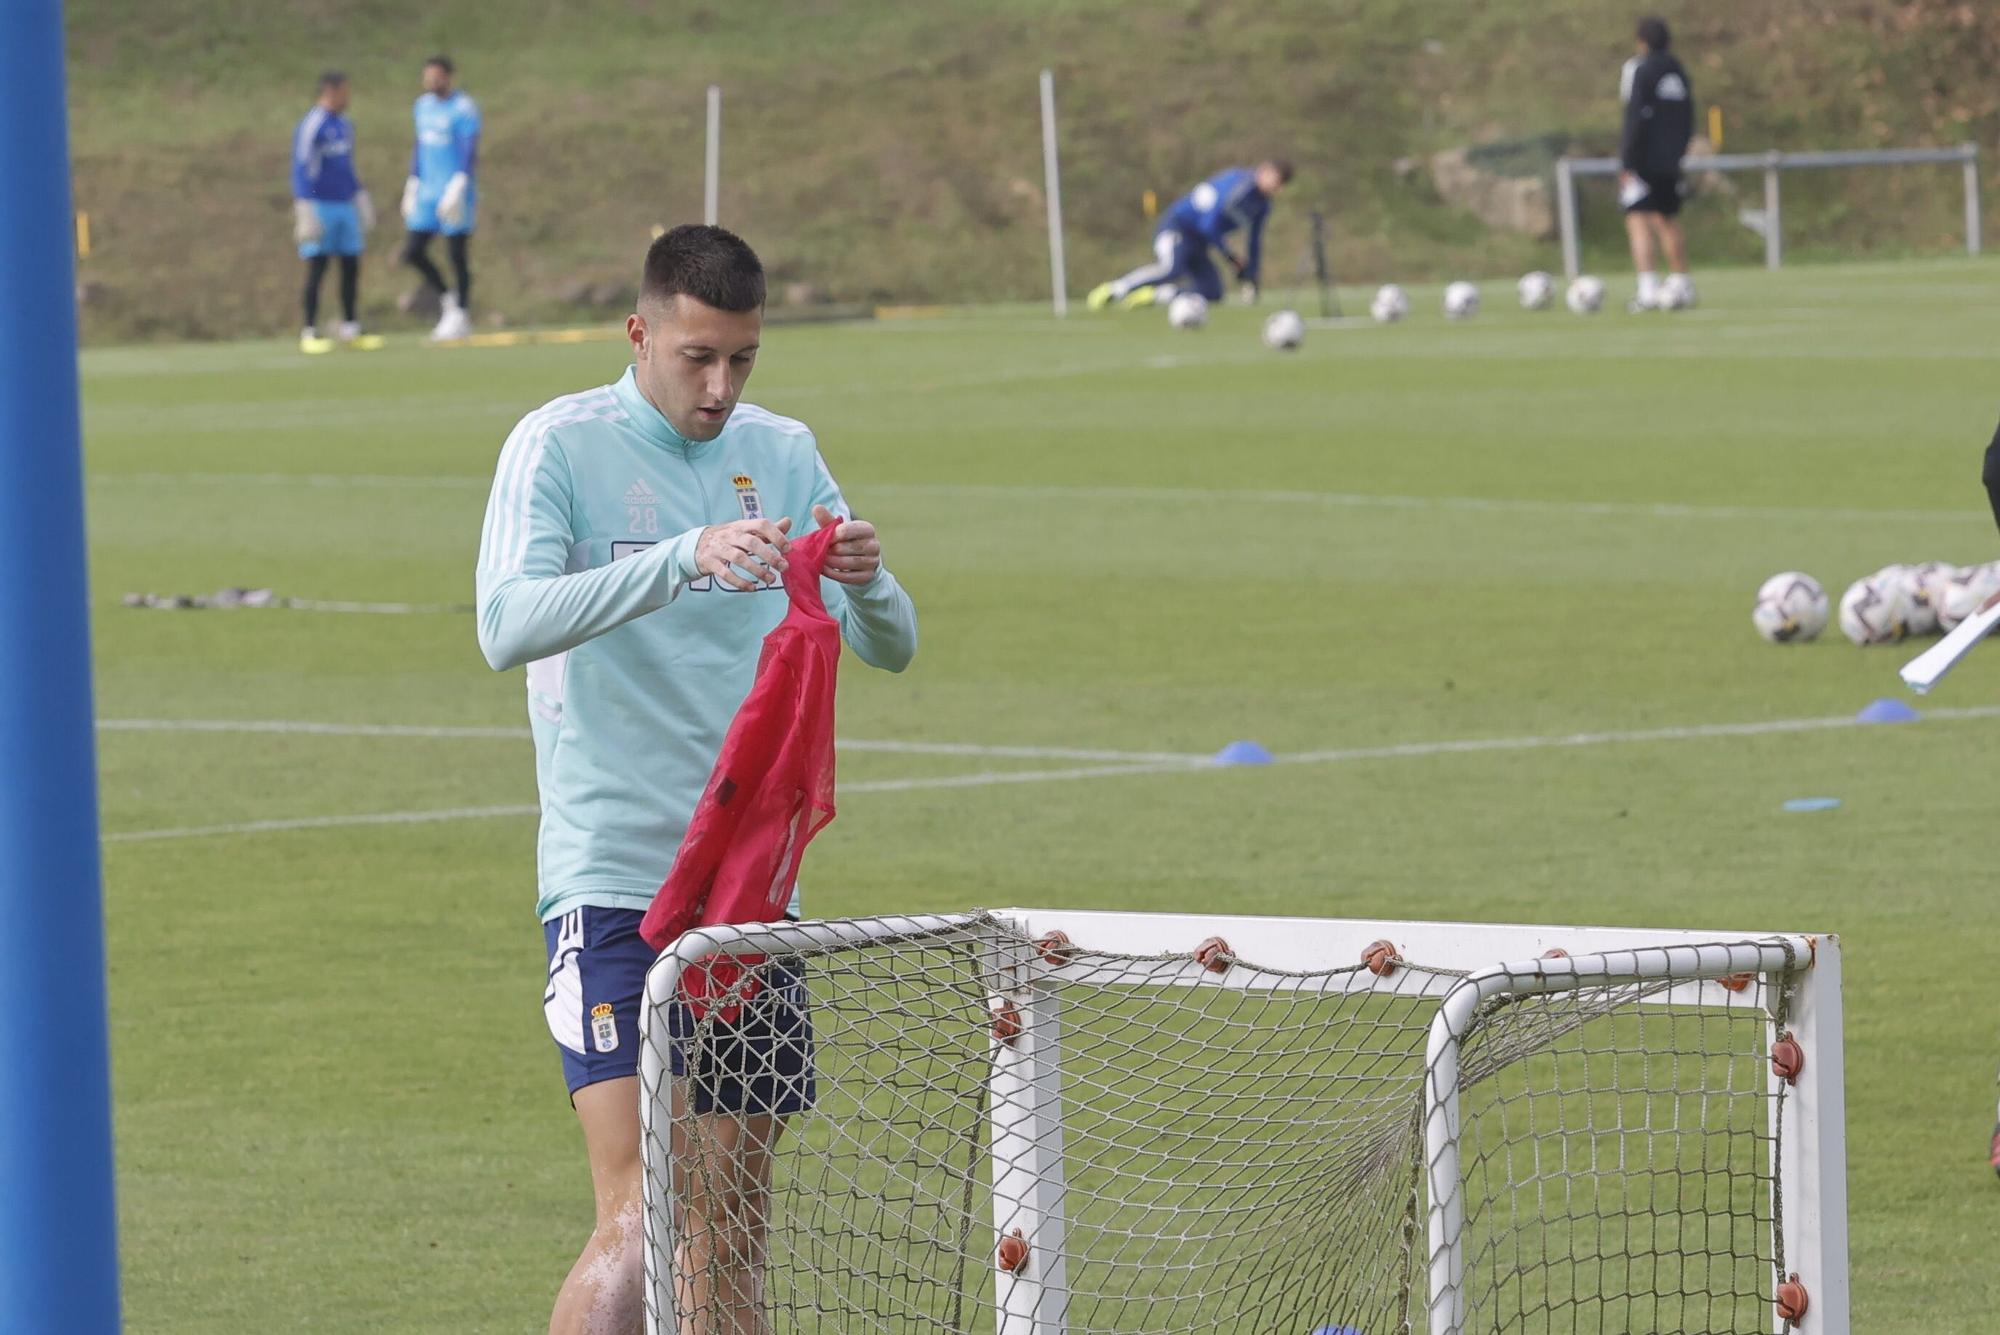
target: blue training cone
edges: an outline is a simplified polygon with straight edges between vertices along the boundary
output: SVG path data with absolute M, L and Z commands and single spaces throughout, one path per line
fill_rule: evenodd
M 1274 763 L 1274 756 L 1269 750 L 1253 740 L 1237 740 L 1229 743 L 1212 757 L 1212 763 L 1219 765 L 1264 765 Z
M 1881 698 L 1871 702 L 1860 711 L 1855 718 L 1861 723 L 1896 723 L 1916 721 L 1920 718 L 1919 712 L 1903 701 L 1893 698 Z

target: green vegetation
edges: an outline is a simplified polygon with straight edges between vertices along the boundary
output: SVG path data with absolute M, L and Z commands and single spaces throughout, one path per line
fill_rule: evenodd
M 1328 758 L 1316 763 L 866 792 L 867 782 L 1086 767 L 1074 761 L 848 752 L 840 818 L 811 850 L 810 909 L 826 915 L 1011 904 L 1841 932 L 1845 942 L 1855 1329 L 1985 1332 L 2000 1296 L 1989 1254 L 2000 1197 L 1982 1153 L 1992 1110 L 1991 828 L 2000 718 L 1935 716 L 1917 724 L 1616 741 L 1630 731 L 1848 718 L 1871 698 L 1896 694 L 1900 651 L 1763 644 L 1747 624 L 1751 590 L 1778 569 L 1814 571 L 1831 589 L 1895 559 L 1985 560 L 1997 545 L 1976 475 L 1993 414 L 1987 330 L 1995 264 L 1933 261 L 1711 276 L 1698 311 L 1653 318 L 1520 313 L 1496 286 L 1478 320 L 1446 325 L 1428 288 L 1403 326 L 1316 328 L 1296 356 L 1259 347 L 1253 314 L 1229 307 L 1201 334 L 1172 334 L 1157 313 L 1054 322 L 1030 312 L 775 332 L 750 397 L 806 419 L 920 606 L 924 647 L 903 678 L 847 667 L 840 729 L 847 738 L 1205 753 L 1241 737 L 1289 754 L 1471 739 L 1615 735 L 1591 744 Z M 589 1222 L 584 1160 L 543 1023 L 530 820 L 517 815 L 194 835 L 202 827 L 519 807 L 535 799 L 519 677 L 483 666 L 469 616 L 127 611 L 119 595 L 262 584 L 302 598 L 464 602 L 492 459 L 520 413 L 621 370 L 616 344 L 433 352 L 405 340 L 380 353 L 305 359 L 280 342 L 87 352 L 84 362 L 123 1240 L 133 1330 L 508 1331 L 535 1329 Z M 159 730 L 164 719 L 501 728 L 500 737 Z M 1963 665 L 1925 709 L 1990 707 L 2000 686 L 2000 649 Z M 1837 795 L 1839 811 L 1785 815 L 1787 797 Z
M 1494 232 L 1436 199 L 1423 172 L 1399 177 L 1394 162 L 1457 145 L 1548 134 L 1600 151 L 1615 142 L 1616 78 L 1634 12 L 1626 0 L 1440 6 L 1432 0 L 1012 0 L 971 6 L 789 0 L 753 5 L 640 5 L 621 0 L 445 0 L 417 8 L 384 0 L 341 5 L 76 0 L 70 6 L 76 198 L 94 221 L 84 326 L 91 341 L 277 333 L 295 324 L 297 268 L 290 241 L 284 153 L 319 68 L 338 64 L 355 77 L 360 166 L 384 215 L 363 289 L 369 318 L 387 328 L 410 322 L 390 308 L 409 275 L 390 271 L 419 61 L 433 49 L 450 50 L 486 114 L 477 306 L 517 322 L 579 317 L 578 288 L 628 284 L 652 225 L 700 215 L 703 87 L 726 87 L 722 220 L 749 233 L 779 274 L 845 303 L 1027 299 L 1047 291 L 1035 71 L 1057 70 L 1072 281 L 1077 292 L 1144 256 L 1143 192 L 1169 197 L 1225 161 L 1277 150 L 1297 158 L 1302 177 L 1271 225 L 1273 278 L 1297 266 L 1311 206 L 1331 217 L 1336 272 L 1358 282 L 1492 275 L 1554 265 L 1551 244 Z M 1710 5 L 1675 19 L 1701 102 L 1725 107 L 1729 149 L 1995 140 L 2000 134 L 2000 11 L 1950 0 Z M 1787 217 L 1793 256 L 1950 251 L 1960 236 L 1956 178 L 1936 168 L 1788 181 Z M 1738 201 L 1714 191 L 1693 209 L 1698 262 L 1753 261 L 1760 242 L 1733 221 Z M 1586 223 L 1610 265 L 1618 242 L 1607 185 L 1586 197 Z

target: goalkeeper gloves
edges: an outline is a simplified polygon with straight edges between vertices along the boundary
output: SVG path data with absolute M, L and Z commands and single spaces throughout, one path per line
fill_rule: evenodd
M 437 207 L 437 215 L 442 224 L 457 225 L 464 221 L 466 196 L 469 189 L 469 178 L 465 172 L 457 172 L 448 180 Z
M 314 201 L 300 199 L 294 201 L 294 235 L 296 243 L 303 245 L 314 243 L 320 240 L 323 234 L 323 227 Z
M 419 180 L 415 175 L 411 175 L 406 180 L 402 193 L 400 207 L 400 214 L 406 225 L 414 218 L 417 210 L 419 187 Z
M 376 216 L 371 195 L 364 189 L 357 192 L 353 200 L 360 226 L 364 233 L 372 231 L 376 223 Z

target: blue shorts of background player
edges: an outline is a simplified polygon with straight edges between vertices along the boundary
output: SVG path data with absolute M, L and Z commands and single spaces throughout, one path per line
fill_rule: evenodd
M 640 1047 L 639 1018 L 644 1000 L 646 974 L 659 955 L 639 934 L 640 910 L 584 907 L 543 923 L 549 964 L 543 1009 L 560 1054 L 569 1093 L 600 1081 L 638 1075 Z M 693 1112 L 785 1116 L 811 1109 L 816 1098 L 812 1032 L 801 967 L 776 959 L 762 967 L 763 987 L 745 1001 L 733 1024 L 715 1018 L 705 1029 L 686 1005 L 675 1003 L 669 1012 L 670 1066 L 675 1077 L 690 1077 Z
M 441 195 L 419 194 L 410 215 L 405 221 L 406 231 L 421 233 L 437 233 L 447 236 L 470 235 L 474 232 L 476 223 L 477 193 L 468 189 L 460 220 L 455 223 L 443 223 L 436 214 Z
M 326 256 L 360 256 L 364 249 L 363 233 L 357 207 L 351 202 L 314 201 L 314 207 L 321 225 L 321 234 L 317 240 L 299 244 L 299 255 L 303 260 Z
M 1154 236 L 1156 264 L 1150 267 L 1146 281 L 1154 286 L 1171 284 L 1181 291 L 1192 290 L 1211 302 L 1220 302 L 1224 294 L 1224 281 L 1214 262 L 1206 239 L 1172 227 L 1163 227 Z M 1150 276 L 1155 270 L 1160 274 L 1156 277 Z

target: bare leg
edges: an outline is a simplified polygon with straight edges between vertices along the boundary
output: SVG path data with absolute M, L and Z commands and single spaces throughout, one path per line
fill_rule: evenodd
M 677 1303 L 682 1313 L 681 1335 L 770 1335 L 763 1297 L 773 1153 L 784 1126 L 772 1115 L 698 1114 L 684 1117 L 685 1081 L 675 1081 L 673 1146 L 678 1204 Z
M 576 1092 L 574 1104 L 584 1132 L 595 1197 L 595 1228 L 561 1289 L 549 1325 L 550 1335 L 640 1335 L 644 1324 L 641 1130 L 638 1081 L 634 1076 L 588 1085 Z
M 1650 223 L 1658 216 L 1636 211 L 1625 213 L 1624 218 L 1634 268 L 1637 273 L 1643 274 L 1653 272 L 1656 262 L 1654 238 Z
M 1652 215 L 1660 244 L 1671 272 L 1683 274 L 1688 272 L 1684 232 L 1677 218 L 1669 218 L 1662 215 Z

